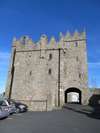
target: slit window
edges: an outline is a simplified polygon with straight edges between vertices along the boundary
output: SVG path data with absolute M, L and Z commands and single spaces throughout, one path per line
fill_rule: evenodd
M 81 78 L 81 73 L 79 73 L 79 78 Z
M 49 60 L 53 59 L 52 58 L 52 54 L 49 54 Z
M 48 71 L 49 76 L 50 75 L 51 75 L 52 72 L 50 68 Z
M 30 77 L 32 75 L 32 71 L 30 71 Z
M 22 40 L 22 44 L 25 45 L 26 39 L 25 35 Z
M 78 42 L 75 42 L 75 47 L 78 47 Z

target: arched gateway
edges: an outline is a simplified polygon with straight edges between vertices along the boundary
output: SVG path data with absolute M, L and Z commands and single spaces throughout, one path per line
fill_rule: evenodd
M 77 88 L 71 87 L 73 88 L 68 88 L 65 92 L 65 103 L 74 103 L 81 104 L 81 91 Z

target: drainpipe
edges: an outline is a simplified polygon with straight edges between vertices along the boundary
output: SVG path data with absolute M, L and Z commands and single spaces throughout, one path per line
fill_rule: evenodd
M 12 88 L 14 75 L 14 65 L 16 52 L 16 49 L 14 49 L 13 52 L 12 62 L 11 71 L 11 80 L 9 93 L 9 99 L 11 99 Z
M 58 52 L 58 108 L 60 105 L 60 51 L 61 49 L 59 47 Z

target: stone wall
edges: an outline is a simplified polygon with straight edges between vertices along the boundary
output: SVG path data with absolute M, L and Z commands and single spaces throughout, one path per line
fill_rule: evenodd
M 64 94 L 66 89 L 73 87 L 78 88 L 82 93 L 82 104 L 88 103 L 87 102 L 88 97 L 87 76 L 87 60 L 86 43 L 86 39 L 85 32 L 81 33 L 78 33 L 77 31 L 73 34 L 75 35 L 70 35 L 69 31 L 64 37 L 61 33 L 60 36 L 60 40 L 58 41 L 57 42 L 53 36 L 49 42 L 46 35 L 42 35 L 40 39 L 37 43 L 34 43 L 28 36 L 22 37 L 19 41 L 14 38 L 13 43 L 13 49 L 16 51 L 14 60 L 13 58 L 12 58 L 11 65 L 9 73 L 8 82 L 6 92 L 6 96 L 9 97 L 11 94 L 11 98 L 26 103 L 29 107 L 30 110 L 39 111 L 51 110 L 57 107 L 58 106 L 63 106 L 65 102 L 64 99 L 65 95 Z M 15 55 L 12 52 L 12 57 Z M 13 70 L 13 77 L 12 74 L 12 68 Z M 9 92 L 11 92 L 11 93 L 9 96 Z

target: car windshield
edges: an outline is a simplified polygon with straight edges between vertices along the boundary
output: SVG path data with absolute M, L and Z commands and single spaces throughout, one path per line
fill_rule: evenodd
M 8 104 L 6 100 L 2 100 L 1 102 L 0 100 L 0 106 L 8 106 Z

